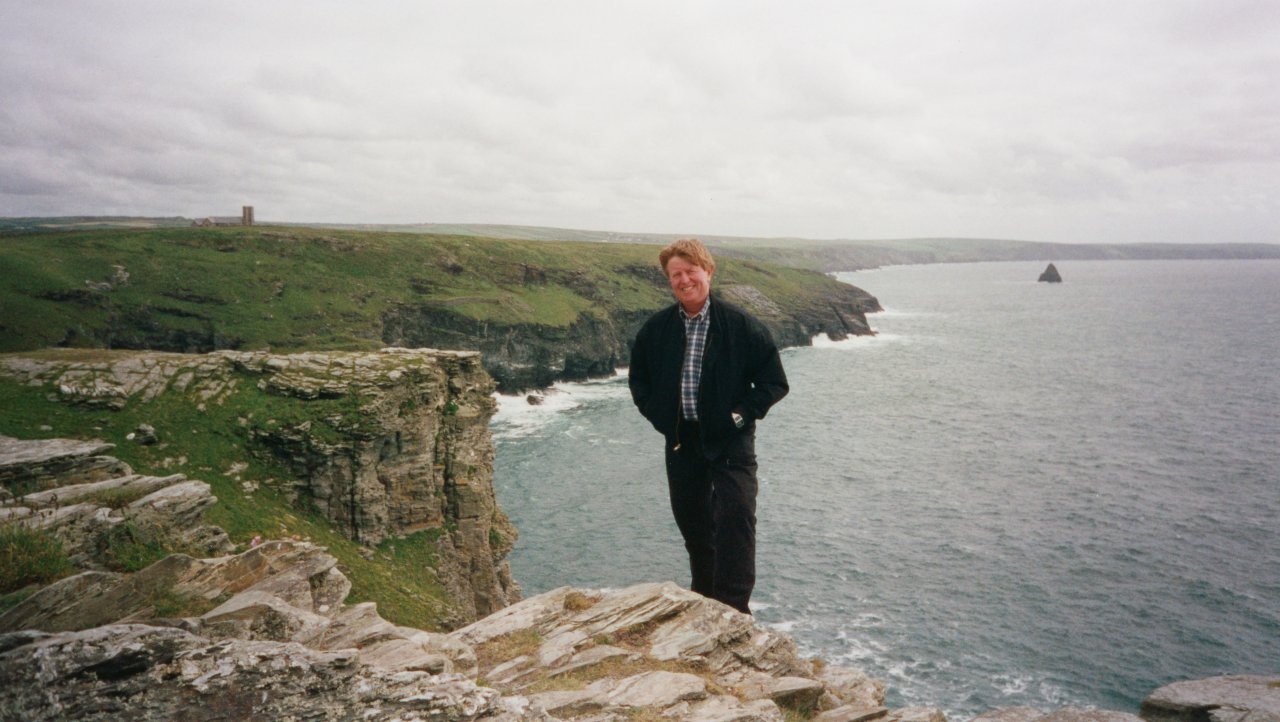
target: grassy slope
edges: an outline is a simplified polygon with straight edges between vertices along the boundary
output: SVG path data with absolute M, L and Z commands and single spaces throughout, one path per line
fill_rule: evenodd
M 183 348 L 171 338 L 210 338 L 219 347 L 290 351 L 304 349 L 373 349 L 381 346 L 381 314 L 398 303 L 429 303 L 496 325 L 528 324 L 565 327 L 583 314 L 655 309 L 670 301 L 657 270 L 653 246 L 500 240 L 465 237 L 259 226 L 251 228 L 179 228 L 0 234 L 0 351 L 30 350 L 54 345 Z M 785 306 L 820 300 L 836 282 L 819 274 L 725 259 L 717 283 L 750 283 Z M 128 281 L 109 291 L 93 291 L 86 282 L 109 283 L 118 264 L 128 273 Z
M 837 239 L 825 240 L 785 237 L 768 238 L 707 235 L 702 233 L 701 238 L 717 253 L 826 272 L 855 270 L 888 265 L 988 261 L 1136 260 L 1153 259 L 1280 259 L 1280 243 L 1055 243 L 1016 240 L 948 237 L 863 240 Z M 419 225 L 364 225 L 362 229 L 420 233 L 426 230 L 473 236 L 543 240 L 569 239 L 600 242 L 665 243 L 680 236 L 669 234 L 582 230 L 525 226 L 482 224 L 423 224 Z

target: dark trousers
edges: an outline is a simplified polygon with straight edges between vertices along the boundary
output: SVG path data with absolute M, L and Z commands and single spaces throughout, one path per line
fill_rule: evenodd
M 697 424 L 682 421 L 678 449 L 669 441 L 666 451 L 666 466 L 672 510 L 689 555 L 692 577 L 691 590 L 750 614 L 748 603 L 755 583 L 755 515 L 757 488 L 754 431 L 750 429 L 740 432 L 719 457 L 707 460 L 698 437 Z

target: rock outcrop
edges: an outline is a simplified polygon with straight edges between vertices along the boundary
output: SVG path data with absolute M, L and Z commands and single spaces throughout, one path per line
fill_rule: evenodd
M 84 441 L 72 439 L 54 439 L 23 441 L 0 435 L 0 487 L 12 496 L 11 490 L 35 490 L 65 485 L 93 482 L 130 473 L 128 467 L 115 458 L 105 455 L 114 446 L 100 441 Z
M 673 719 L 706 720 L 781 720 L 784 708 L 804 712 L 827 711 L 833 719 L 886 717 L 883 684 L 855 670 L 830 667 L 799 657 L 793 641 L 785 635 L 757 627 L 751 617 L 668 582 L 639 585 L 616 591 L 554 590 L 514 605 L 451 634 L 477 648 L 480 677 L 506 693 L 525 695 L 531 703 L 562 719 L 621 719 L 645 707 Z
M 250 453 L 288 471 L 289 479 L 275 484 L 300 507 L 317 510 L 345 535 L 367 545 L 422 530 L 443 530 L 436 572 L 457 608 L 452 623 L 461 624 L 498 609 L 520 597 L 506 561 L 517 531 L 497 505 L 492 483 L 494 450 L 487 424 L 494 410 L 493 383 L 474 352 L 386 349 L 381 352 L 340 352 L 285 355 L 256 352 L 221 351 L 203 355 L 118 351 L 47 351 L 37 354 L 0 356 L 0 374 L 30 385 L 45 385 L 58 400 L 71 405 L 119 410 L 175 394 L 200 410 L 252 398 L 236 429 Z M 75 454 L 104 466 L 96 475 L 129 474 L 119 463 L 102 456 L 103 449 L 91 445 L 65 449 L 52 447 L 47 459 L 10 472 L 6 485 L 14 489 L 22 475 L 44 475 L 44 486 L 55 484 L 59 467 Z M 151 427 L 147 433 L 163 438 L 168 429 Z M 136 478 L 127 484 L 154 483 Z M 23 488 L 35 488 L 29 478 Z
M 1142 702 L 1141 715 L 1150 722 L 1274 722 L 1280 722 L 1280 675 L 1237 675 L 1176 682 L 1157 689 Z
M 1059 283 L 1063 280 L 1055 264 L 1050 263 L 1038 278 L 1038 282 Z
M 172 556 L 133 575 L 86 572 L 52 584 L 0 616 L 0 710 L 8 720 L 107 720 L 346 719 L 469 722 L 473 720 L 615 722 L 645 718 L 706 722 L 779 722 L 799 715 L 820 722 L 948 722 L 943 711 L 926 707 L 886 708 L 883 684 L 859 672 L 801 658 L 789 636 L 756 626 L 750 616 L 666 582 L 607 591 L 562 588 L 524 600 L 450 634 L 432 634 L 390 624 L 379 617 L 373 604 L 342 605 L 349 584 L 324 549 L 302 542 L 268 541 L 241 554 L 210 559 Z M 1224 677 L 1170 685 L 1152 694 L 1142 708 L 1145 721 L 1270 722 L 1277 719 L 1280 677 Z M 1019 706 L 979 715 L 980 722 L 1142 722 L 1135 714 L 1070 707 L 1047 712 Z
M 343 605 L 350 584 L 325 550 L 305 542 L 269 541 L 240 554 L 202 560 L 175 554 L 133 575 L 86 572 L 49 585 L 0 616 L 0 708 L 31 720 L 112 719 L 126 713 L 132 719 L 499 719 L 626 720 L 645 713 L 686 720 L 783 720 L 783 710 L 824 713 L 823 720 L 882 719 L 886 722 L 945 722 L 939 711 L 886 710 L 883 685 L 854 670 L 834 668 L 800 658 L 788 636 L 756 627 L 749 616 L 666 582 L 606 592 L 561 589 L 531 598 L 451 634 L 433 634 L 390 624 L 379 617 L 373 604 Z
M 233 547 L 225 532 L 202 522 L 203 511 L 217 501 L 206 482 L 188 479 L 181 474 L 159 477 L 134 474 L 126 464 L 103 454 L 113 446 L 98 441 L 80 442 L 64 439 L 23 441 L 0 435 L 0 475 L 9 490 L 20 493 L 0 501 L 0 525 L 17 525 L 48 533 L 61 542 L 71 564 L 81 568 L 102 570 L 121 564 L 114 556 L 122 544 L 144 543 L 206 555 L 228 552 Z
M 423 671 L 390 672 L 357 662 L 355 649 L 321 653 L 299 644 L 237 640 L 212 641 L 180 629 L 140 625 L 112 625 L 79 632 L 55 634 L 28 632 L 0 636 L 0 707 L 5 719 L 39 722 L 130 719 L 145 722 L 236 720 L 299 720 L 442 721 L 500 720 L 504 722 L 546 719 L 546 715 L 510 704 L 495 691 L 481 687 L 458 675 L 438 675 Z
M 353 661 L 390 671 L 462 672 L 474 675 L 476 664 L 472 649 L 444 635 L 395 625 L 378 616 L 374 603 L 343 604 L 352 586 L 325 549 L 306 542 L 266 541 L 240 554 L 200 559 L 177 553 L 130 575 L 89 571 L 51 583 L 0 615 L 0 633 L 34 629 L 46 632 L 72 632 L 116 624 L 146 624 L 176 627 L 211 640 L 229 639 L 297 643 L 318 651 L 358 648 Z

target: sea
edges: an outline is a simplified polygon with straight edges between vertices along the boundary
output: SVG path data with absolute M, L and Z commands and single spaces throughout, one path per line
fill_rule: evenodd
M 884 679 L 888 705 L 940 707 L 955 722 L 998 707 L 1026 705 L 1046 710 L 1074 706 L 1136 712 L 1145 695 L 1171 681 L 1225 674 L 1280 672 L 1280 260 L 1060 261 L 1063 284 L 1037 283 L 1043 261 L 899 266 L 837 275 L 877 296 L 885 310 L 868 317 L 877 334 L 783 350 L 792 392 L 759 424 L 758 581 L 752 607 L 758 623 L 791 634 L 804 653 Z M 660 437 L 634 410 L 621 369 L 613 379 L 555 386 L 534 406 L 524 397 L 502 397 L 494 422 L 497 497 L 522 534 L 509 560 L 526 596 L 566 585 L 606 589 L 665 579 L 688 585 L 687 561 L 667 501 Z

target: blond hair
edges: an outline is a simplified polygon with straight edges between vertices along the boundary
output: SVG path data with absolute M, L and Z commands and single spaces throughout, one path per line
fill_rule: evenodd
M 713 273 L 716 266 L 715 262 L 707 248 L 697 238 L 688 238 L 674 241 L 662 249 L 659 254 L 660 264 L 665 274 L 669 260 L 674 256 L 680 256 L 688 262 L 701 267 L 709 274 Z

